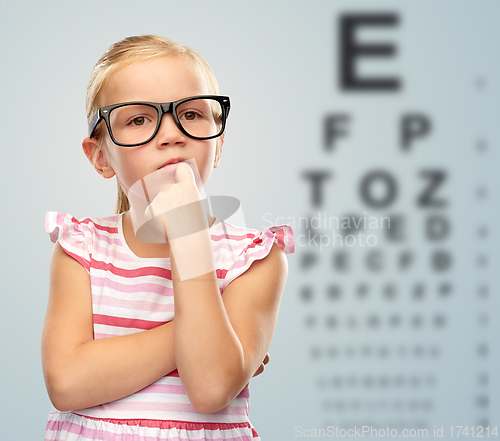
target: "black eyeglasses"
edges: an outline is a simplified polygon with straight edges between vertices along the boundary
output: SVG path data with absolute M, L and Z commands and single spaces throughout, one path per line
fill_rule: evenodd
M 134 147 L 148 143 L 155 137 L 158 131 L 164 114 L 171 113 L 180 131 L 191 138 L 199 140 L 207 140 L 220 136 L 224 131 L 230 108 L 230 100 L 228 96 L 210 95 L 204 95 L 185 98 L 172 102 L 164 103 L 142 102 L 130 102 L 116 104 L 100 108 L 93 117 L 88 128 L 89 137 L 93 137 L 97 125 L 104 119 L 111 138 L 115 144 L 125 147 Z

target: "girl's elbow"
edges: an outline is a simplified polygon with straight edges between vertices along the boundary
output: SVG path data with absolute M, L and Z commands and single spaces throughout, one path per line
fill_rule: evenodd
M 193 403 L 193 406 L 197 412 L 205 414 L 213 413 L 218 411 L 225 407 L 229 404 L 225 399 L 212 397 L 208 396 L 208 395 L 204 397 L 197 400 Z
M 64 412 L 72 410 L 70 404 L 67 399 L 67 394 L 65 394 L 61 391 L 57 390 L 51 386 L 51 388 L 47 387 L 48 396 L 53 406 L 60 412 Z
M 57 397 L 51 397 L 49 396 L 51 402 L 55 409 L 56 409 L 61 412 L 67 412 L 73 410 L 74 410 L 64 399 L 56 396 Z
M 204 372 L 203 377 L 197 376 L 195 382 L 190 382 L 185 379 L 182 372 L 179 373 L 189 399 L 196 411 L 203 414 L 217 412 L 225 407 L 237 396 L 240 391 L 237 386 L 241 383 L 242 370 L 238 367 L 238 369 L 226 366 L 222 369 L 219 368 L 216 372 Z
M 190 393 L 186 391 L 191 402 L 196 411 L 204 414 L 213 413 L 225 407 L 231 400 L 228 401 L 228 388 L 220 381 L 210 386 L 208 382 L 204 382 L 204 388 L 197 387 L 196 393 Z
M 60 378 L 52 378 L 50 377 L 46 379 L 46 387 L 49 398 L 53 406 L 59 411 L 64 412 L 74 410 L 74 407 L 72 402 L 75 396 L 75 393 L 71 391 L 71 387 L 69 386 L 68 382 L 64 381 Z
M 198 413 L 213 413 L 222 409 L 231 403 L 238 394 L 240 392 L 235 392 L 235 388 L 233 384 L 229 384 L 219 383 L 217 386 L 205 391 L 194 399 L 193 405 Z
M 218 393 L 214 393 L 213 390 L 210 391 L 206 390 L 205 391 L 201 391 L 194 397 L 190 398 L 193 406 L 197 412 L 205 414 L 213 413 L 224 407 L 220 405 L 221 401 L 220 397 Z
M 206 399 L 205 401 L 201 400 L 200 402 L 193 403 L 193 406 L 198 413 L 207 414 L 216 412 L 218 410 L 214 404 L 209 402 Z

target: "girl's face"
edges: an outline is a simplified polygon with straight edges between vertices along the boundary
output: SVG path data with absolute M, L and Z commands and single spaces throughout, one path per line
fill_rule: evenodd
M 105 135 L 111 171 L 104 177 L 112 177 L 115 173 L 126 194 L 131 186 L 141 178 L 155 171 L 172 158 L 194 159 L 204 186 L 213 170 L 217 166 L 224 135 L 218 138 L 207 140 L 195 140 L 182 133 L 177 126 L 171 114 L 164 114 L 158 133 L 149 143 L 135 147 L 122 147 L 113 143 L 106 128 Z M 102 93 L 102 106 L 131 101 L 170 102 L 192 96 L 210 94 L 205 79 L 187 60 L 179 57 L 156 57 L 132 64 L 113 74 Z

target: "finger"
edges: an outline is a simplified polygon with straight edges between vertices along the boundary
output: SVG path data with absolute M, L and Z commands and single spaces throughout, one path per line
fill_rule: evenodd
M 264 366 L 262 363 L 261 365 L 254 374 L 253 377 L 261 374 L 264 370 Z
M 145 221 L 150 221 L 155 217 L 161 215 L 161 207 L 164 201 L 163 192 L 168 190 L 173 184 L 166 184 L 161 187 L 158 193 L 145 209 L 144 216 Z
M 175 181 L 176 183 L 185 182 L 191 182 L 195 183 L 194 174 L 191 168 L 188 164 L 184 162 L 180 162 L 177 166 L 175 170 Z
M 269 353 L 267 353 L 263 361 L 264 364 L 267 364 L 269 362 L 270 358 Z

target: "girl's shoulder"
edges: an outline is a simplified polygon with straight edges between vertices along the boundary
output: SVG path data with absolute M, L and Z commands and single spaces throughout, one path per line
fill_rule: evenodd
M 59 242 L 64 251 L 82 264 L 85 269 L 90 273 L 90 266 L 96 238 L 102 233 L 108 235 L 116 234 L 117 230 L 117 225 L 120 215 L 116 215 L 99 218 L 91 217 L 87 217 L 78 219 L 68 213 L 52 211 L 47 211 L 45 218 L 45 229 L 53 243 Z
M 223 220 L 219 220 L 216 228 L 212 234 L 212 238 L 216 240 L 227 246 L 236 245 L 240 246 L 240 251 L 238 255 L 251 248 L 272 246 L 275 242 L 287 254 L 294 252 L 294 235 L 292 227 L 286 224 L 276 225 L 272 225 L 263 229 L 259 230 L 236 225 Z M 241 245 L 245 245 L 245 248 L 241 251 Z
M 272 225 L 260 230 L 235 225 L 222 220 L 218 224 L 211 235 L 214 246 L 214 254 L 217 266 L 221 269 L 221 277 L 224 281 L 221 288 L 224 290 L 230 282 L 243 273 L 249 268 L 254 261 L 265 258 L 270 252 L 273 245 L 276 244 L 287 254 L 294 253 L 294 234 L 291 226 L 286 224 L 278 225 Z
M 100 218 L 94 217 L 85 217 L 78 219 L 69 213 L 53 211 L 47 211 L 45 218 L 45 223 L 46 229 L 52 227 L 79 226 L 84 228 L 87 226 L 90 228 L 98 228 L 102 225 L 116 225 L 121 215 L 119 214 Z

